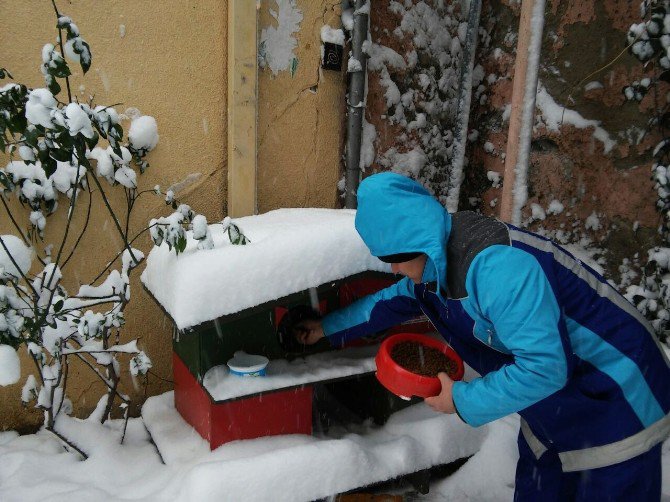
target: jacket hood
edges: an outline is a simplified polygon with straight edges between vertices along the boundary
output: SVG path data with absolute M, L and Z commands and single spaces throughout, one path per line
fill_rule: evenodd
M 447 244 L 451 228 L 451 217 L 444 207 L 421 185 L 410 178 L 391 172 L 385 172 L 370 176 L 361 182 L 357 193 L 358 201 L 358 208 L 355 220 L 355 228 L 372 254 L 377 257 L 403 253 L 419 252 L 427 254 L 428 258 L 424 272 L 424 280 L 438 280 L 438 295 L 442 297 L 441 291 L 446 284 L 447 260 Z

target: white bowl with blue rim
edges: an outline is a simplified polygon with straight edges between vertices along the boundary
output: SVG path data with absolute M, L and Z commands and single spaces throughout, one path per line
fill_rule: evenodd
M 244 377 L 252 377 L 265 376 L 266 372 L 266 368 L 269 362 L 267 357 L 260 355 L 248 354 L 243 351 L 238 351 L 234 353 L 234 357 L 227 362 L 227 365 L 232 375 Z

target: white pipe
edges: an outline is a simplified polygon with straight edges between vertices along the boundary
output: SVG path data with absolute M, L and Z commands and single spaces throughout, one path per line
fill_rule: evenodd
M 532 36 L 529 51 L 529 58 L 525 86 L 522 126 L 520 135 L 518 160 L 515 167 L 514 188 L 514 201 L 511 220 L 514 225 L 521 225 L 521 208 L 526 204 L 528 191 L 527 182 L 527 175 L 529 163 L 530 147 L 535 119 L 535 108 L 538 80 L 538 72 L 544 21 L 545 0 L 536 0 L 531 21 Z

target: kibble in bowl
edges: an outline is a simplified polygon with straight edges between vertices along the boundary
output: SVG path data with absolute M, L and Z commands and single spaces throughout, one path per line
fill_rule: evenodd
M 387 338 L 381 345 L 375 360 L 377 367 L 376 375 L 381 384 L 395 394 L 405 399 L 409 399 L 413 396 L 428 397 L 438 395 L 441 390 L 441 384 L 436 375 L 444 371 L 453 381 L 462 379 L 464 371 L 463 362 L 453 349 L 444 342 L 440 340 L 426 335 L 413 333 L 400 333 Z

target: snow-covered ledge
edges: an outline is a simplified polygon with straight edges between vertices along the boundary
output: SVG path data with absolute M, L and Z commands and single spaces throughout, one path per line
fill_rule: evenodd
M 378 345 L 363 347 L 354 347 L 332 352 L 316 354 L 290 361 L 282 359 L 271 360 L 267 367 L 267 375 L 261 378 L 235 376 L 229 373 L 226 365 L 215 366 L 206 373 L 203 379 L 203 386 L 209 393 L 214 401 L 221 401 L 313 383 L 338 379 L 374 372 L 376 367 L 374 358 L 378 349 Z
M 186 251 L 178 256 L 164 244 L 153 249 L 148 256 L 145 270 L 141 277 L 142 282 L 173 319 L 178 329 L 182 330 L 326 283 L 367 271 L 390 272 L 390 267 L 371 255 L 354 228 L 355 210 L 312 209 L 281 209 L 258 215 L 233 220 L 251 242 L 246 245 L 232 245 L 220 224 L 210 225 L 215 249 L 199 250 L 196 242 L 189 233 Z

